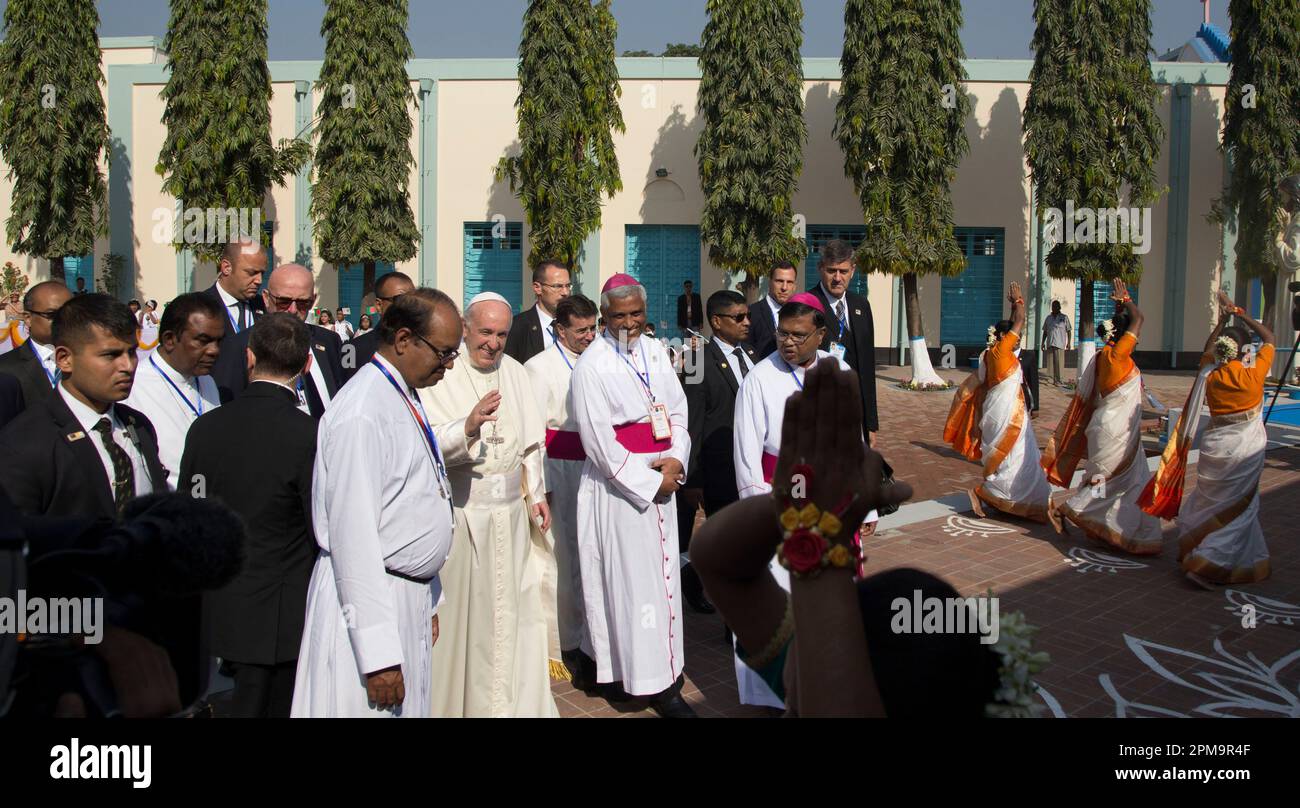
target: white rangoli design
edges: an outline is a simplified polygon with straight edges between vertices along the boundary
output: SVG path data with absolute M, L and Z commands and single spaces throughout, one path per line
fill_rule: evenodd
M 956 537 L 977 535 L 986 539 L 993 535 L 1015 533 L 1016 528 L 983 520 L 971 519 L 951 514 L 942 528 L 943 532 Z
M 1068 553 L 1068 557 L 1061 560 L 1065 563 L 1072 565 L 1078 573 L 1101 572 L 1115 573 L 1121 569 L 1127 570 L 1145 568 L 1147 564 L 1116 556 L 1080 547 L 1072 547 Z
M 1116 717 L 1300 717 L 1300 672 L 1294 664 L 1300 659 L 1300 648 L 1269 664 L 1264 663 L 1251 652 L 1241 659 L 1226 652 L 1218 638 L 1214 642 L 1215 658 L 1123 635 L 1130 650 L 1152 671 L 1174 685 L 1207 696 L 1208 700 L 1186 712 L 1161 706 L 1130 701 L 1119 693 L 1107 673 L 1099 676 L 1100 686 L 1115 701 Z M 1180 668 L 1188 666 L 1182 675 L 1175 673 L 1158 660 L 1156 656 L 1167 656 L 1170 662 L 1177 660 Z
M 1273 625 L 1280 623 L 1287 625 L 1295 625 L 1300 622 L 1300 606 L 1229 588 L 1225 590 L 1225 596 L 1230 605 L 1223 608 L 1240 616 L 1249 612 L 1258 619 Z

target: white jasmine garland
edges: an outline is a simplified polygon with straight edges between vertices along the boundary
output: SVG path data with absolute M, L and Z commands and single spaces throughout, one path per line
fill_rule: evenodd
M 986 347 L 991 348 L 996 344 L 997 339 L 995 326 L 990 325 L 987 329 Z
M 1240 347 L 1236 340 L 1226 335 L 1220 337 L 1215 341 L 1214 348 L 1214 354 L 1217 361 L 1221 364 L 1230 361 L 1238 356 Z
M 1106 319 L 1099 324 L 1099 328 L 1101 331 L 1101 337 L 1104 342 L 1109 342 L 1115 331 L 1115 326 L 1112 319 Z

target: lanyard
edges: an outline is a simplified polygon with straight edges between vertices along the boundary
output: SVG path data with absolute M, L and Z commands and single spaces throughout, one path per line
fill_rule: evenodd
M 149 358 L 150 363 L 162 378 L 166 381 L 194 414 L 197 417 L 203 415 L 203 400 L 200 392 L 196 389 L 196 395 L 198 402 L 197 407 L 195 406 L 168 375 L 157 365 L 152 354 Z
M 638 346 L 640 350 L 642 358 L 642 365 L 646 368 L 644 377 L 622 353 L 616 344 L 615 349 L 621 359 L 634 374 L 643 385 L 652 403 L 655 399 L 651 386 L 649 369 L 644 350 L 644 344 L 639 342 Z
M 243 322 L 237 321 L 237 319 L 230 311 L 230 306 L 226 306 L 227 315 L 236 333 L 242 331 L 245 326 Z M 240 314 L 240 319 L 247 319 L 248 304 L 244 302 L 245 309 Z M 239 309 L 240 301 L 234 303 L 237 311 Z
M 799 378 L 795 372 L 794 368 L 782 358 L 781 360 L 796 383 L 801 392 L 804 388 L 803 382 Z
M 52 374 L 48 369 L 45 364 L 35 346 L 34 341 L 29 339 L 28 341 L 31 343 L 31 350 L 42 370 L 49 380 L 52 387 L 57 385 L 61 377 L 61 371 L 57 369 Z
M 567 358 L 567 356 L 563 348 L 557 339 L 554 344 L 556 348 L 560 353 L 564 361 L 571 371 L 573 371 L 573 365 Z
M 446 476 L 446 471 L 436 439 L 432 430 L 424 418 L 412 403 L 408 395 L 404 392 L 390 373 L 378 360 L 372 359 L 372 363 L 378 368 L 401 397 L 424 434 L 432 454 L 436 468 L 441 478 Z

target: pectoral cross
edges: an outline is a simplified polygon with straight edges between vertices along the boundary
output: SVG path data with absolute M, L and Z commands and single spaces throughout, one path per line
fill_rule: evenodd
M 491 444 L 493 448 L 492 450 L 494 458 L 499 458 L 498 446 L 503 443 L 505 439 L 497 434 L 495 424 L 493 424 L 492 432 L 485 440 L 486 443 Z

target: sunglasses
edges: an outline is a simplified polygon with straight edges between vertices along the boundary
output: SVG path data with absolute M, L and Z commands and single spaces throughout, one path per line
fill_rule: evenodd
M 315 301 L 315 297 L 300 299 L 289 297 L 283 297 L 267 294 L 276 310 L 281 312 L 288 311 L 291 307 L 296 306 L 299 311 L 305 311 L 311 308 Z

